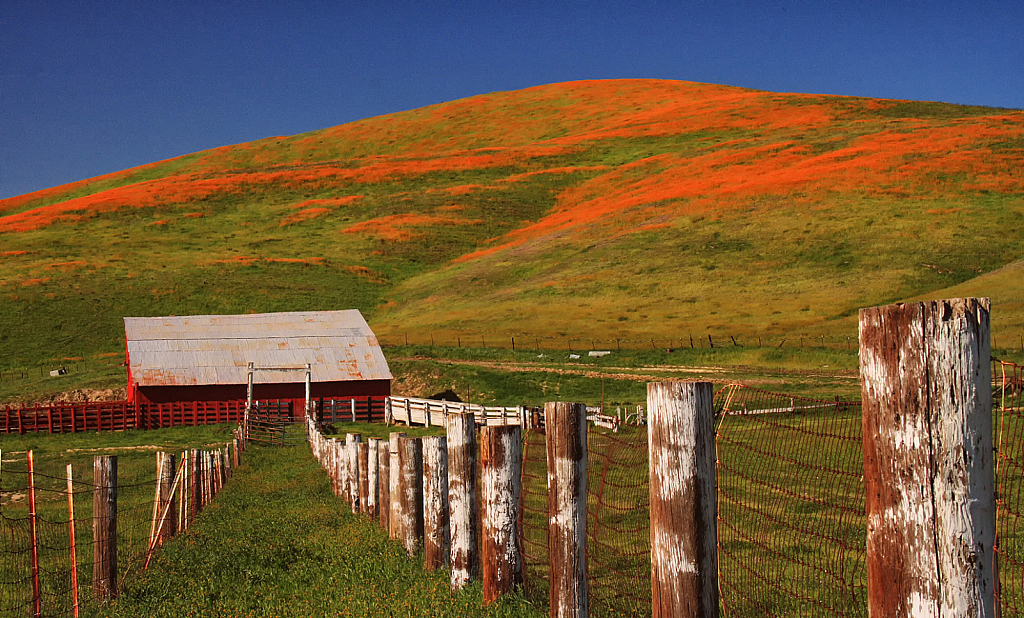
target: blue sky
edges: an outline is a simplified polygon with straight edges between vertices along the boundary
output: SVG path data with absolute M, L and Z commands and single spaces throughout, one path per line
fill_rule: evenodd
M 746 2 L 723 0 L 624 2 L 220 2 L 95 0 L 86 2 L 4 0 L 0 5 L 0 199 L 217 146 L 306 131 L 479 94 L 578 79 L 657 78 L 708 82 L 784 92 L 822 93 L 1024 108 L 1024 2 L 891 0 Z

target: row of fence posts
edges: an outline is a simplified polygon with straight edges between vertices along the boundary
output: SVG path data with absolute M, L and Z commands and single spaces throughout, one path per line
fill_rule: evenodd
M 954 299 L 864 309 L 859 313 L 867 516 L 867 565 L 869 616 L 995 616 L 996 573 L 989 308 L 987 299 Z M 411 438 L 401 433 L 363 443 L 359 434 L 348 434 L 345 441 L 324 438 L 310 423 L 312 450 L 330 474 L 335 491 L 358 513 L 377 518 L 411 555 L 423 544 L 427 570 L 450 566 L 453 591 L 480 575 L 486 603 L 524 582 L 519 525 L 523 437 L 519 426 L 482 427 L 479 432 L 482 538 L 476 536 L 476 430 L 472 415 L 450 414 L 447 420 L 447 437 Z M 648 425 L 652 609 L 652 616 L 719 616 L 715 434 L 712 384 L 707 382 L 672 382 L 648 383 Z M 584 404 L 559 402 L 545 404 L 551 616 L 588 616 L 586 557 L 587 420 Z
M 239 464 L 245 444 L 241 429 L 235 429 L 233 440 L 221 448 L 208 451 L 196 449 L 184 451 L 178 458 L 174 453 L 156 452 L 156 477 L 151 525 L 143 570 L 147 568 L 155 549 L 180 531 L 187 530 L 198 514 L 217 494 Z M 117 527 L 118 515 L 118 457 L 113 455 L 95 457 L 93 463 L 93 597 L 100 601 L 111 600 L 119 596 L 118 581 Z M 39 542 L 37 530 L 35 467 L 33 451 L 27 452 L 32 561 L 33 616 L 43 615 L 39 557 Z M 71 462 L 66 466 L 69 525 L 70 564 L 77 565 L 76 528 L 73 469 Z M 73 616 L 79 616 L 78 568 L 70 568 Z

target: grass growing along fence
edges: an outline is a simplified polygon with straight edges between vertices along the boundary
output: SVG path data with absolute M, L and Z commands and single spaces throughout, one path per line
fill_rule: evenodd
M 332 493 L 327 478 L 305 445 L 273 448 L 249 447 L 245 463 L 238 469 L 230 484 L 187 532 L 164 547 L 149 568 L 118 601 L 98 610 L 94 615 L 113 618 L 215 616 L 234 617 L 347 615 L 352 616 L 458 616 L 533 617 L 541 615 L 520 597 L 508 597 L 492 607 L 483 607 L 479 585 L 453 596 L 449 592 L 447 571 L 427 573 L 422 570 L 422 555 L 413 559 L 375 523 L 350 513 Z M 361 428 L 365 435 L 384 435 L 379 425 Z

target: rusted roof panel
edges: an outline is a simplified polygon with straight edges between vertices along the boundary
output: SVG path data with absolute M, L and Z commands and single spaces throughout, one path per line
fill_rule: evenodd
M 323 382 L 359 380 L 391 380 L 392 376 L 376 338 L 358 310 L 315 312 L 294 312 L 222 316 L 124 317 L 131 371 L 140 386 L 219 384 L 246 384 L 248 377 L 247 363 L 254 363 L 256 367 L 303 367 L 309 362 L 312 366 L 312 382 Z M 257 383 L 288 383 L 304 381 L 304 371 L 262 371 L 255 376 Z

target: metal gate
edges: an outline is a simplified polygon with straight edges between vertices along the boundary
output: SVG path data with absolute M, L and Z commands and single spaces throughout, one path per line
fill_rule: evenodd
M 248 415 L 247 430 L 247 439 L 256 443 L 275 445 L 289 445 L 303 443 L 306 439 L 304 428 L 304 423 L 296 422 L 293 415 L 293 401 L 267 400 L 265 401 L 254 401 Z

